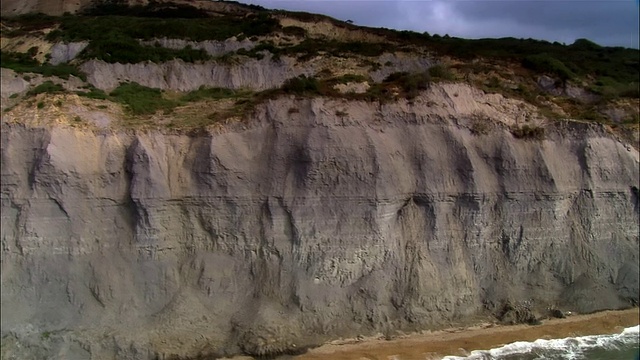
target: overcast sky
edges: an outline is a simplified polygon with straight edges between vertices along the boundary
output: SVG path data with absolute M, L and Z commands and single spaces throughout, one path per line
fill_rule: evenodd
M 383 27 L 452 36 L 467 38 L 504 37 L 531 38 L 562 42 L 569 44 L 579 38 L 587 38 L 601 45 L 639 48 L 639 32 L 638 0 L 497 0 L 493 1 L 479 0 L 291 0 L 239 0 L 242 2 L 255 4 L 274 9 L 282 9 L 320 13 L 342 20 L 352 20 L 355 24 L 376 27 Z

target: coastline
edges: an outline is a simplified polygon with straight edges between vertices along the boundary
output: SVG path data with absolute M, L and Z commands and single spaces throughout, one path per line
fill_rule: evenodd
M 624 328 L 639 325 L 640 312 L 638 307 L 624 310 L 611 310 L 588 314 L 573 315 L 563 319 L 544 319 L 540 325 L 496 325 L 487 323 L 465 328 L 455 328 L 429 332 L 416 333 L 389 340 L 372 337 L 360 341 L 354 340 L 333 341 L 293 358 L 299 360 L 317 360 L 330 358 L 334 360 L 388 360 L 439 359 L 448 355 L 464 356 L 474 350 L 486 350 L 517 341 L 534 341 L 538 339 L 556 339 L 569 337 L 620 333 Z

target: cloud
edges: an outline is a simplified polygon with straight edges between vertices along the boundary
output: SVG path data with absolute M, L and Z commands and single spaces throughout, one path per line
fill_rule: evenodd
M 438 0 L 425 1 L 413 0 L 371 0 L 367 1 L 309 0 L 300 1 L 284 0 L 248 0 L 244 2 L 261 5 L 268 8 L 276 8 L 325 14 L 341 20 L 351 20 L 360 25 L 426 32 L 442 35 L 446 34 L 463 38 L 506 37 L 531 38 L 570 43 L 579 38 L 587 38 L 602 45 L 631 47 L 638 48 L 638 5 L 636 0 L 612 0 L 602 1 L 568 0 L 516 0 L 496 1 L 478 0 L 470 1 Z

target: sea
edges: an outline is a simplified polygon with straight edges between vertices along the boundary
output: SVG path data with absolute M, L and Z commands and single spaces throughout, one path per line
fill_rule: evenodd
M 640 360 L 640 326 L 625 328 L 620 334 L 598 335 L 586 336 L 547 340 L 542 339 L 531 342 L 516 342 L 494 349 L 472 351 L 467 357 L 453 356 L 446 356 L 442 360 L 562 360 Z

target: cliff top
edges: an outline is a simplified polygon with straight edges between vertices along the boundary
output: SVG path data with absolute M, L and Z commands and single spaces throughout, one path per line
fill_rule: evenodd
M 355 101 L 390 103 L 420 98 L 425 101 L 439 102 L 435 85 L 457 83 L 508 99 L 533 108 L 524 117 L 549 120 L 566 118 L 601 122 L 637 140 L 638 116 L 639 50 L 616 47 L 603 47 L 583 38 L 570 45 L 527 39 L 512 38 L 469 40 L 433 34 L 362 27 L 317 14 L 268 10 L 261 7 L 225 1 L 92 1 L 69 2 L 60 0 L 45 2 L 3 2 L 1 24 L 3 121 L 20 121 L 27 113 L 43 111 L 57 104 L 72 104 L 78 96 L 91 111 L 114 110 L 108 117 L 116 121 L 98 122 L 96 126 L 145 127 L 203 128 L 247 115 L 262 101 L 285 95 L 309 97 L 320 96 Z M 68 124 L 86 123 L 73 116 Z M 179 121 L 176 117 L 183 113 L 190 121 Z

